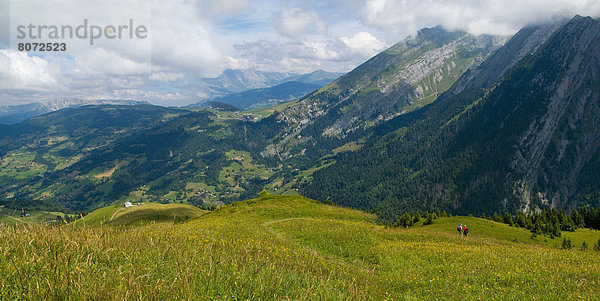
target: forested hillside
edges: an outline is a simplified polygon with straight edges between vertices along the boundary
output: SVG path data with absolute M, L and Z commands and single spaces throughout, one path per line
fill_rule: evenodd
M 2 156 L 0 205 L 12 208 L 55 208 L 89 210 L 110 204 L 128 201 L 184 202 L 204 207 L 251 198 L 263 189 L 278 194 L 300 193 L 322 201 L 328 200 L 340 205 L 373 210 L 384 220 L 396 220 L 405 210 L 438 208 L 454 213 L 488 213 L 553 207 L 569 210 L 576 206 L 599 205 L 600 188 L 595 180 L 600 169 L 598 117 L 599 21 L 589 18 L 577 17 L 560 23 L 525 27 L 510 39 L 446 31 L 439 27 L 426 29 L 383 52 L 329 85 L 296 101 L 256 110 L 235 112 L 209 109 L 171 109 L 148 106 L 120 107 L 86 107 L 61 111 L 28 120 L 12 126 L 1 127 L 0 151 Z
M 447 93 L 421 112 L 422 118 L 412 122 L 402 115 L 381 128 L 381 132 L 358 151 L 338 154 L 334 164 L 315 173 L 314 180 L 302 190 L 309 196 L 321 199 L 329 198 L 338 204 L 375 209 L 381 217 L 393 219 L 403 210 L 414 208 L 442 208 L 453 212 L 479 214 L 484 212 L 524 210 L 547 206 L 569 209 L 583 205 L 599 206 L 598 186 L 590 177 L 597 176 L 600 134 L 598 130 L 600 91 L 598 87 L 600 60 L 600 22 L 590 18 L 576 17 L 555 31 L 548 39 L 526 51 L 527 39 L 545 37 L 536 33 L 539 29 L 531 28 L 523 30 L 479 68 L 464 75 Z M 497 67 L 510 65 L 509 57 L 518 57 L 519 53 L 523 54 L 521 59 L 503 73 Z M 493 78 L 502 75 L 497 81 Z

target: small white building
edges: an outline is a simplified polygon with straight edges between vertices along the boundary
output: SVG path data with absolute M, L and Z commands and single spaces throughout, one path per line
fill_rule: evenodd
M 125 202 L 124 205 L 125 208 L 131 207 L 135 206 L 130 202 Z

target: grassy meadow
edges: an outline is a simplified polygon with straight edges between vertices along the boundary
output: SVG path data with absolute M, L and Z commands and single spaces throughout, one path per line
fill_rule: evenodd
M 95 223 L 83 224 L 79 222 L 59 227 L 32 224 L 0 227 L 0 299 L 67 300 L 91 299 L 96 300 L 133 299 L 150 300 L 429 300 L 598 300 L 600 280 L 599 253 L 591 248 L 600 238 L 600 231 L 578 230 L 573 233 L 563 231 L 562 236 L 571 238 L 575 246 L 572 250 L 560 250 L 562 238 L 552 239 L 542 236 L 532 239 L 529 231 L 490 221 L 471 217 L 438 218 L 429 226 L 417 225 L 407 229 L 389 228 L 375 224 L 376 217 L 365 212 L 325 205 L 299 196 L 265 196 L 260 198 L 232 204 L 183 222 L 179 220 L 161 220 L 136 227 Z M 95 213 L 98 221 L 115 214 L 116 208 L 106 207 Z M 466 223 L 471 230 L 470 237 L 461 237 L 455 232 L 458 223 Z M 584 240 L 591 246 L 584 252 L 579 249 Z
M 96 210 L 82 218 L 74 222 L 72 226 L 83 227 L 95 227 L 104 225 L 117 226 L 138 226 L 156 223 L 173 222 L 178 222 L 201 216 L 207 212 L 194 206 L 185 204 L 177 204 L 141 203 L 142 204 L 126 208 L 122 205 L 114 205 L 101 208 Z

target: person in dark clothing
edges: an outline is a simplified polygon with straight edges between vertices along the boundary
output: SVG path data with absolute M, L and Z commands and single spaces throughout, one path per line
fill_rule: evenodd
M 467 226 L 465 225 L 464 224 L 463 229 L 464 236 L 468 236 L 469 230 Z

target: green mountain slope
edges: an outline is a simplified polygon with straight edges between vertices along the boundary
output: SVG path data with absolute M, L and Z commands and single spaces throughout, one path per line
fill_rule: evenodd
M 186 113 L 188 111 L 147 105 L 126 106 L 108 105 L 100 106 L 87 106 L 65 109 L 29 119 L 13 125 L 2 127 L 3 135 L 0 140 L 0 155 L 4 155 L 9 151 L 28 145 L 43 148 L 44 143 L 51 144 L 62 137 L 70 139 L 69 143 L 74 145 L 70 148 L 75 151 L 87 148 L 95 148 L 108 142 L 124 136 L 134 134 L 156 126 L 166 121 Z
M 69 151 L 69 155 L 58 168 L 41 161 L 24 170 L 21 180 L 6 189 L 8 198 L 0 199 L 1 204 L 14 207 L 31 206 L 37 202 L 53 203 L 76 210 L 91 210 L 114 202 L 137 201 L 173 202 L 180 201 L 198 204 L 224 202 L 246 199 L 255 195 L 264 188 L 281 193 L 297 192 L 299 182 L 307 180 L 312 172 L 332 163 L 327 158 L 332 152 L 357 147 L 361 144 L 342 145 L 368 135 L 364 130 L 357 130 L 354 136 L 344 135 L 321 135 L 321 131 L 334 126 L 340 120 L 358 118 L 370 125 L 374 125 L 388 118 L 411 111 L 425 104 L 452 84 L 465 69 L 477 65 L 502 41 L 492 37 L 475 37 L 459 32 L 448 32 L 438 27 L 422 30 L 417 37 L 405 41 L 391 48 L 330 85 L 300 101 L 284 106 L 281 110 L 258 122 L 244 122 L 240 120 L 246 114 L 261 116 L 259 112 L 238 113 L 202 111 L 175 118 L 153 127 L 116 131 L 113 124 L 139 118 L 138 123 L 150 125 L 159 118 L 149 121 L 139 117 L 112 119 L 103 123 L 107 133 L 116 135 L 101 137 L 102 145 L 94 147 L 76 144 Z M 60 132 L 73 131 L 71 138 L 99 132 L 85 123 L 101 119 L 95 112 L 80 110 L 78 115 L 59 122 L 74 125 L 75 117 L 84 120 L 79 129 L 65 129 L 59 124 Z M 298 112 L 316 116 L 312 122 L 298 124 L 287 122 Z M 324 115 L 305 106 L 318 98 L 330 113 Z M 48 157 L 50 150 L 40 149 L 38 159 Z M 6 166 L 7 179 L 14 178 L 15 171 Z M 20 159 L 30 163 L 32 154 L 25 152 Z M 366 111 L 376 107 L 381 116 Z M 342 95 L 348 96 L 344 102 L 335 101 Z
M 182 224 L 155 224 L 139 227 L 60 227 L 0 228 L 0 254 L 5 260 L 0 261 L 0 298 L 5 299 L 126 299 L 134 295 L 144 299 L 208 299 L 259 300 L 263 299 L 326 300 L 417 300 L 440 299 L 448 300 L 505 299 L 509 300 L 538 299 L 547 300 L 592 299 L 596 297 L 600 271 L 595 250 L 559 250 L 560 240 L 543 237 L 532 239 L 526 230 L 472 217 L 438 218 L 429 226 L 417 225 L 407 229 L 389 228 L 375 224 L 373 214 L 326 205 L 298 196 L 266 196 L 261 198 L 231 204 Z M 600 237 L 600 231 L 578 230 L 562 234 L 571 239 L 577 248 L 586 240 L 592 246 Z M 472 231 L 469 237 L 460 237 L 455 230 L 459 223 L 466 223 Z
M 204 203 L 229 202 L 254 196 L 263 189 L 268 180 L 275 172 L 260 162 L 254 161 L 251 154 L 265 147 L 265 141 L 280 131 L 280 125 L 268 122 L 274 117 L 266 118 L 261 122 L 246 122 L 220 115 L 221 113 L 205 110 L 194 112 L 185 111 L 185 115 L 166 121 L 159 126 L 137 133 L 131 133 L 85 153 L 76 153 L 77 160 L 59 169 L 47 171 L 42 164 L 36 174 L 24 179 L 18 188 L 21 194 L 29 198 L 18 198 L 17 208 L 43 200 L 53 201 L 69 208 L 80 210 L 89 210 L 118 201 L 147 201 L 162 202 L 185 201 L 199 205 Z M 10 198 L 3 201 L 6 206 L 14 204 Z M 93 113 L 88 118 L 95 118 Z
M 439 27 L 421 29 L 416 37 L 406 39 L 374 57 L 342 77 L 318 91 L 309 95 L 283 112 L 277 119 L 286 124 L 285 132 L 279 137 L 263 152 L 264 156 L 288 157 L 307 154 L 302 150 L 322 146 L 328 153 L 331 149 L 327 146 L 338 143 L 336 147 L 348 142 L 349 136 L 399 115 L 415 110 L 431 102 L 447 89 L 468 69 L 477 66 L 491 53 L 503 44 L 506 39 L 488 36 L 476 37 L 463 32 L 449 32 Z
M 448 92 L 421 113 L 421 118 L 413 122 L 406 122 L 406 118 L 399 117 L 380 129 L 379 137 L 373 139 L 359 151 L 341 154 L 336 157 L 336 164 L 315 173 L 313 182 L 304 190 L 307 195 L 321 199 L 329 197 L 340 204 L 377 209 L 383 219 L 392 219 L 405 209 L 440 207 L 456 212 L 478 213 L 552 206 L 568 209 L 587 204 L 598 206 L 597 184 L 590 178 L 596 176 L 600 132 L 596 125 L 600 112 L 598 106 L 600 95 L 597 84 L 600 61 L 600 22 L 590 18 L 576 17 L 552 33 L 547 40 L 527 53 L 497 81 L 479 80 L 497 74 L 494 59 L 501 59 L 503 51 L 510 53 L 511 49 L 502 49 L 472 73 L 468 73 Z M 532 36 L 534 29 L 527 29 L 516 37 Z M 507 47 L 517 44 L 527 45 L 518 40 L 508 43 Z
M 299 193 L 321 200 L 330 199 L 341 205 L 375 210 L 381 219 L 394 219 L 405 210 L 439 208 L 466 214 L 553 206 L 569 209 L 577 205 L 598 204 L 598 167 L 596 119 L 597 113 L 597 66 L 595 20 L 575 17 L 571 22 L 525 28 L 507 42 L 493 37 L 477 37 L 436 28 L 422 30 L 417 37 L 406 40 L 375 57 L 333 83 L 298 101 L 259 111 L 223 112 L 208 109 L 195 112 L 149 107 L 142 113 L 118 107 L 108 109 L 82 108 L 4 128 L 0 148 L 4 153 L 0 175 L 3 185 L 0 192 L 0 206 L 35 209 L 62 208 L 89 210 L 124 201 L 179 202 L 211 206 L 255 197 L 263 188 L 275 193 Z M 263 118 L 252 123 L 250 116 Z
M 79 99 L 57 99 L 42 103 L 32 103 L 21 105 L 15 105 L 11 106 L 4 105 L 0 105 L 0 124 L 10 125 L 34 117 L 67 108 L 72 108 L 91 105 L 148 105 L 148 103 L 139 101 L 128 100 L 106 99 L 89 100 Z
M 169 204 L 147 203 L 135 204 L 131 207 L 125 207 L 122 205 L 115 205 L 98 209 L 94 211 L 82 218 L 74 222 L 74 226 L 81 227 L 92 227 L 105 225 L 112 226 L 127 226 L 142 225 L 154 223 L 175 222 L 180 222 L 201 216 L 207 212 L 194 206 L 181 204 Z
M 0 205 L 14 205 L 18 208 L 26 207 L 33 208 L 64 207 L 54 194 L 43 190 L 44 185 L 39 186 L 43 181 L 52 178 L 44 176 L 61 172 L 91 154 L 117 141 L 158 126 L 172 119 L 189 113 L 189 111 L 145 105 L 138 106 L 88 106 L 63 110 L 32 118 L 14 125 L 3 127 L 0 139 L 0 156 L 2 160 L 0 166 Z M 72 193 L 68 189 L 65 193 Z

